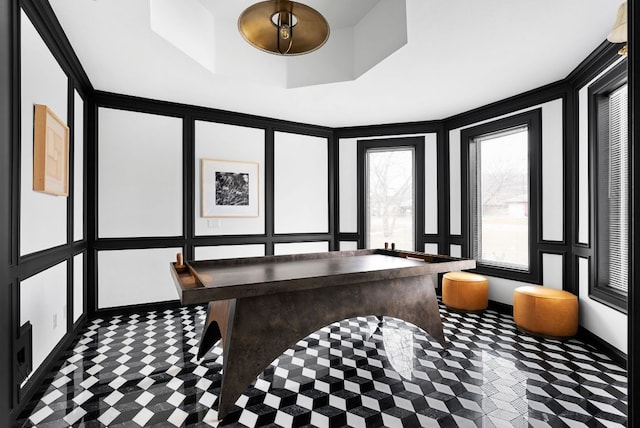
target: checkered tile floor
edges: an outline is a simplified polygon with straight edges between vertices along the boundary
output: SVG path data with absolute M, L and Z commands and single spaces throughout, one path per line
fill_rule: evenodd
M 358 318 L 332 324 L 300 341 L 275 361 L 238 400 L 235 409 L 218 425 L 222 426 L 417 427 L 605 427 L 625 426 L 627 410 L 627 373 L 596 349 L 577 340 L 561 341 L 534 338 L 517 332 L 511 317 L 487 310 L 482 314 L 458 314 L 441 307 L 447 343 L 444 349 L 422 331 L 399 320 L 387 317 L 379 327 L 376 317 Z M 30 404 L 20 420 L 21 426 L 49 428 L 68 426 L 101 427 L 159 426 L 164 427 L 205 427 L 217 425 L 216 401 L 221 382 L 222 350 L 218 346 L 201 361 L 195 359 L 205 308 L 199 306 L 94 320 L 87 325 L 78 342 L 61 357 L 59 370 L 51 374 L 36 401 Z

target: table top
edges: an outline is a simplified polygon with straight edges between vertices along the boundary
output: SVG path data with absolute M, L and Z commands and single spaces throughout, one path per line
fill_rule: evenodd
M 248 297 L 279 292 L 303 290 L 313 288 L 337 286 L 352 283 L 431 274 L 456 270 L 475 268 L 476 261 L 422 253 L 381 250 L 357 250 L 348 251 L 279 256 L 271 256 L 235 259 L 196 261 L 186 262 L 184 268 L 176 267 L 175 263 L 170 264 L 182 304 L 207 302 L 213 300 Z

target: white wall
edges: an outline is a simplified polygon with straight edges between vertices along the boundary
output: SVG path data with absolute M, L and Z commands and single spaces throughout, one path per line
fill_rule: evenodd
M 182 236 L 182 144 L 183 132 L 181 119 L 143 113 L 105 108 L 100 108 L 98 114 L 98 236 L 102 238 L 117 237 Z
M 78 93 L 74 90 L 74 186 L 73 190 L 74 200 L 74 209 L 73 238 L 75 242 L 84 238 L 84 160 L 84 101 Z
M 319 241 L 317 242 L 304 242 L 282 243 L 276 243 L 274 246 L 274 255 L 280 255 L 299 254 L 321 252 L 325 252 L 329 251 L 329 243 L 325 241 Z
M 358 248 L 358 243 L 355 241 L 340 241 L 339 244 L 339 250 L 342 251 L 348 251 L 357 250 Z
M 540 201 L 542 205 L 542 240 L 563 242 L 564 213 L 562 208 L 564 203 L 563 173 L 564 167 L 563 128 L 563 105 L 562 100 L 556 100 L 542 105 L 542 178 L 542 193 Z
M 627 353 L 627 335 L 628 327 L 626 315 L 594 300 L 589 297 L 589 260 L 581 257 L 578 264 L 579 277 L 580 325 L 609 343 L 624 353 Z M 579 90 L 578 102 L 579 106 L 578 116 L 579 120 L 578 127 L 578 157 L 579 161 L 578 176 L 578 234 L 579 242 L 589 244 L 589 226 L 591 222 L 589 215 L 589 179 L 588 170 L 589 148 L 588 134 L 589 130 L 588 117 L 588 89 L 592 83 L 617 64 L 617 62 Z
M 560 289 L 564 288 L 563 287 L 564 257 L 558 254 L 542 254 L 542 282 L 545 286 Z
M 81 317 L 84 312 L 84 253 L 76 255 L 73 259 L 73 321 L 74 323 Z
M 33 364 L 34 372 L 38 368 L 66 333 L 67 295 L 67 263 L 63 262 L 20 282 L 20 326 L 29 320 L 32 324 Z
M 339 232 L 344 233 L 357 233 L 357 138 L 350 138 L 348 139 L 340 139 L 338 147 L 339 165 L 339 222 L 340 228 Z
M 264 146 L 265 134 L 264 130 L 217 123 L 196 121 L 195 134 L 195 202 L 195 234 L 199 236 L 204 235 L 242 235 L 263 234 L 265 220 L 264 213 L 265 175 L 265 150 Z M 257 218 L 203 218 L 201 214 L 201 193 L 202 189 L 201 162 L 203 158 L 249 162 L 257 162 L 259 166 L 259 213 Z
M 424 230 L 425 234 L 438 234 L 438 181 L 437 150 L 437 134 L 433 133 L 425 135 L 424 149 L 425 163 L 425 181 L 424 185 L 425 193 L 425 221 Z
M 21 158 L 20 221 L 20 254 L 24 255 L 65 244 L 67 240 L 67 198 L 33 191 L 33 132 L 34 104 L 46 104 L 63 121 L 67 122 L 67 103 L 68 81 L 67 77 L 40 37 L 32 24 L 22 11 L 21 16 Z
M 230 258 L 253 257 L 265 256 L 265 246 L 262 244 L 249 244 L 247 245 L 230 245 L 208 246 L 195 247 L 194 251 L 195 255 L 194 259 L 197 260 L 226 259 Z
M 98 252 L 98 309 L 176 300 L 178 296 L 169 268 L 171 262 L 175 261 L 177 252 L 183 252 L 183 248 L 163 248 L 159 249 L 143 249 L 103 251 Z
M 324 138 L 280 132 L 275 132 L 274 139 L 274 230 L 276 234 L 291 233 L 329 233 L 328 166 L 328 140 Z

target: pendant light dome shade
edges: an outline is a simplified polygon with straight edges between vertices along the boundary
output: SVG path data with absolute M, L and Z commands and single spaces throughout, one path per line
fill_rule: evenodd
M 612 29 L 607 38 L 610 42 L 617 43 L 627 42 L 627 2 L 623 2 L 619 7 L 617 14 L 616 20 L 614 24 Z
M 625 0 L 619 7 L 617 14 L 616 20 L 611 31 L 607 37 L 608 40 L 613 43 L 627 43 L 627 3 Z M 617 52 L 621 55 L 627 55 L 628 48 L 626 44 Z
M 253 46 L 267 52 L 280 55 L 299 55 L 311 52 L 321 47 L 327 40 L 329 36 L 329 26 L 325 18 L 313 8 L 297 2 L 284 0 L 270 0 L 256 3 L 245 10 L 238 19 L 238 28 L 242 36 Z

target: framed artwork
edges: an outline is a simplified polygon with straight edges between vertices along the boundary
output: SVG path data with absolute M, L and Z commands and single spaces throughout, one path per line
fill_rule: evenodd
M 259 164 L 255 162 L 245 162 L 202 158 L 201 168 L 202 180 L 201 186 L 202 194 L 202 217 L 257 217 L 259 213 Z
M 36 104 L 34 112 L 34 135 L 33 190 L 59 196 L 68 196 L 69 157 L 69 128 L 54 112 L 45 105 Z

